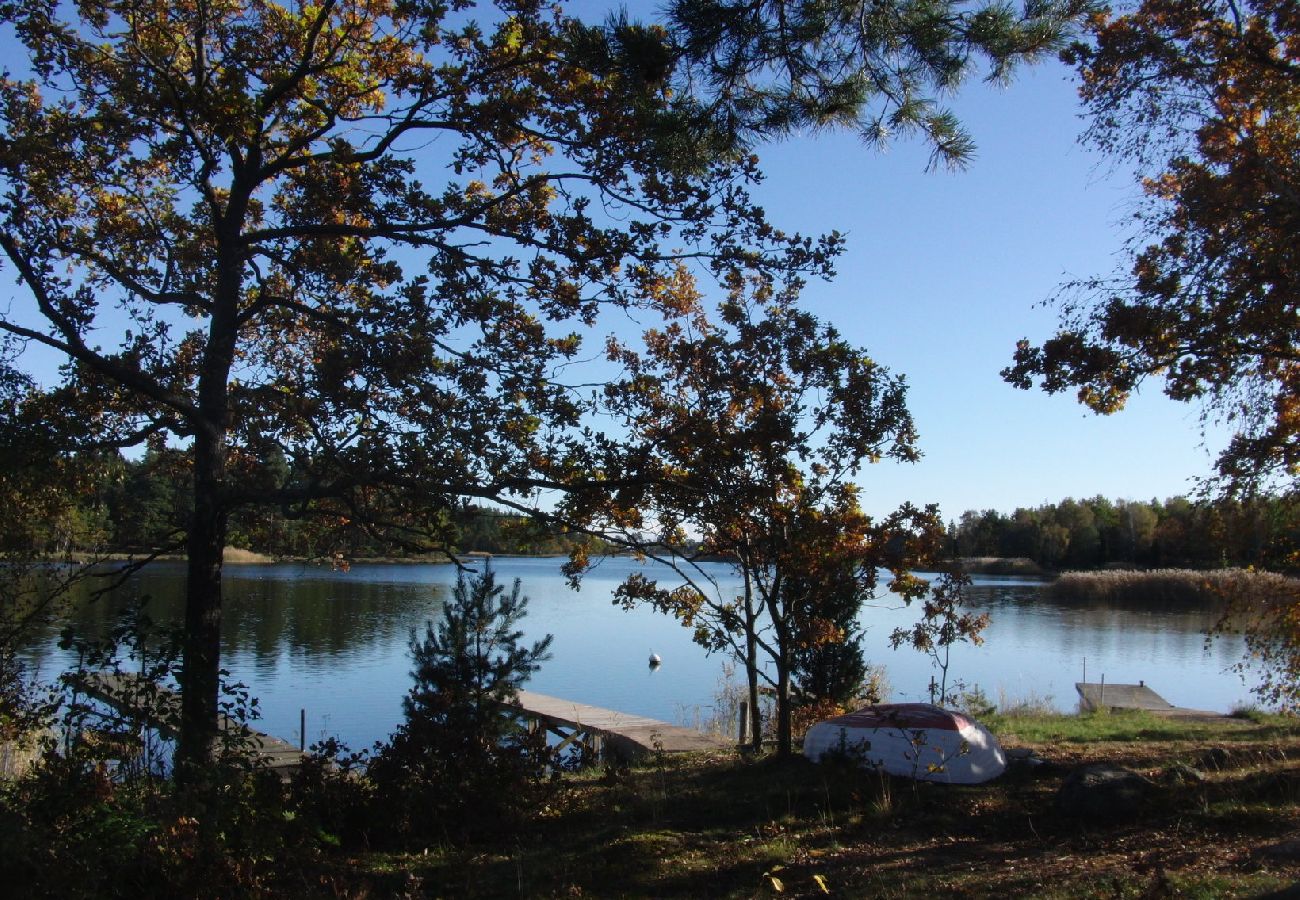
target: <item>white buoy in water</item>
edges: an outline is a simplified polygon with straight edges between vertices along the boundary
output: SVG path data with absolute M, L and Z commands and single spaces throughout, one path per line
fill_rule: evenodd
M 652 651 L 649 657 L 649 664 L 651 668 L 661 666 L 662 661 L 660 656 Z

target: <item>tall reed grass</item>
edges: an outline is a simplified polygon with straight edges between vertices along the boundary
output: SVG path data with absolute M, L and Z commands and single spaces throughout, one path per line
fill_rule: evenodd
M 1223 607 L 1231 600 L 1246 598 L 1264 602 L 1280 597 L 1295 597 L 1300 581 L 1274 573 L 1235 568 L 1203 571 L 1179 569 L 1140 570 L 1114 570 L 1091 572 L 1066 572 L 1048 587 L 1049 596 L 1058 600 L 1077 602 L 1118 603 L 1133 606 L 1165 606 L 1169 605 Z

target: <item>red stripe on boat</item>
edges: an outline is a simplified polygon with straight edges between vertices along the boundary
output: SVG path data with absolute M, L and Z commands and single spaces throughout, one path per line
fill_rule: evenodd
M 937 706 L 921 703 L 881 704 L 826 720 L 837 725 L 864 728 L 898 728 L 912 730 L 947 730 L 958 731 L 970 725 L 971 721 L 961 714 L 943 709 Z

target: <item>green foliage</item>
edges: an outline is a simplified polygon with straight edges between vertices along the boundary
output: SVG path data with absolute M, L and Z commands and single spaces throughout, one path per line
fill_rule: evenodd
M 1077 19 L 1092 5 L 1084 0 L 1053 0 L 1025 4 L 1018 13 L 1009 3 L 968 3 L 963 0 L 836 0 L 817 2 L 801 0 L 675 0 L 669 8 L 688 73 L 705 86 L 711 114 L 726 117 L 729 127 L 741 135 L 783 133 L 805 128 L 842 127 L 855 129 L 870 145 L 882 145 L 895 135 L 919 134 L 933 147 L 933 164 L 961 165 L 973 154 L 973 141 L 939 100 L 976 72 L 995 82 L 1006 81 L 1017 64 L 1043 58 L 1063 45 Z
M 865 657 L 862 643 L 865 633 L 858 620 L 864 601 L 862 586 L 856 574 L 857 561 L 848 560 L 837 570 L 830 567 L 823 569 L 823 578 L 817 583 L 808 583 L 808 577 L 796 572 L 791 574 L 788 583 L 793 596 L 799 597 L 803 608 L 795 618 L 796 635 L 792 671 L 799 705 L 816 706 L 827 703 L 844 709 L 863 696 L 870 670 Z
M 1030 559 L 1048 570 L 1092 568 L 1123 563 L 1134 566 L 1215 568 L 1232 565 L 1285 569 L 1295 567 L 1300 543 L 1300 510 L 1292 499 L 1259 497 L 1248 500 L 1171 498 L 1163 501 L 1109 500 L 1100 496 L 1081 500 L 1070 499 L 1033 508 L 1018 508 L 1008 515 L 992 510 L 966 512 L 948 526 L 948 548 L 957 557 L 1017 557 Z
M 327 861 L 340 843 L 325 827 L 342 814 L 323 819 L 316 814 L 340 797 L 308 782 L 287 786 L 272 772 L 223 769 L 203 785 L 180 790 L 166 781 L 120 773 L 113 760 L 83 747 L 65 755 L 49 755 L 32 773 L 17 781 L 0 784 L 0 874 L 9 897 L 135 898 L 305 896 L 348 892 L 346 875 Z
M 953 708 L 974 718 L 983 720 L 997 712 L 997 705 L 978 684 L 967 685 L 957 681 L 951 693 L 950 703 Z
M 559 526 L 541 522 L 528 517 L 474 505 L 454 511 L 453 518 L 456 530 L 455 547 L 462 552 L 481 552 L 497 554 L 544 555 L 570 555 L 575 548 L 582 547 L 590 554 L 598 554 L 612 549 L 596 538 L 563 532 Z
M 1248 494 L 1270 483 L 1294 493 L 1300 468 L 1300 359 L 1295 320 L 1300 277 L 1300 76 L 1295 47 L 1300 31 L 1294 0 L 1144 0 L 1095 17 L 1089 24 L 1091 41 L 1072 47 L 1066 57 L 1079 68 L 1081 96 L 1091 123 L 1085 139 L 1120 162 L 1132 165 L 1144 196 L 1134 216 L 1138 235 L 1127 250 L 1127 270 L 1070 284 L 1063 290 L 1061 331 L 1037 347 L 1023 339 L 1004 378 L 1023 389 L 1037 382 L 1050 393 L 1076 389 L 1078 400 L 1099 413 L 1115 413 L 1146 378 L 1159 378 L 1169 398 L 1203 403 L 1238 430 L 1216 464 L 1225 486 Z
M 78 657 L 78 670 L 65 677 L 65 693 L 55 734 L 37 765 L 19 779 L 0 785 L 0 874 L 16 897 L 219 897 L 301 893 L 303 872 L 337 844 L 322 825 L 335 823 L 324 815 L 325 802 L 340 796 L 325 789 L 328 779 L 301 779 L 291 790 L 251 754 L 240 727 L 255 715 L 255 704 L 238 685 L 223 692 L 222 711 L 234 722 L 204 775 L 180 788 L 165 778 L 171 754 L 161 735 L 176 731 L 176 711 L 161 700 L 177 660 L 175 636 L 154 633 L 145 618 L 133 613 L 102 643 L 65 642 Z M 101 704 L 83 690 L 92 676 L 107 672 L 121 679 L 112 706 Z
M 689 274 L 682 271 L 682 295 L 694 297 L 665 329 L 646 333 L 644 353 L 611 341 L 609 352 L 627 368 L 630 376 L 605 388 L 606 403 L 628 428 L 630 437 L 618 471 L 630 474 L 608 493 L 572 496 L 569 513 L 622 544 L 645 547 L 642 529 L 651 521 L 659 529 L 657 547 L 681 548 L 688 532 L 700 535 L 696 551 L 666 559 L 681 579 L 674 585 L 635 574 L 619 587 L 615 601 L 627 606 L 642 603 L 677 618 L 707 650 L 729 652 L 745 670 L 754 742 L 761 740 L 759 679 L 775 687 L 778 753 L 792 752 L 792 681 L 797 651 L 808 646 L 841 642 L 850 636 L 841 625 L 853 604 L 872 594 L 880 568 L 890 572 L 889 588 L 906 600 L 921 594 L 924 586 L 909 570 L 936 549 L 939 533 L 938 509 L 906 506 L 876 520 L 862 511 L 854 478 L 865 465 L 886 458 L 908 462 L 918 457 L 904 383 L 799 305 L 794 287 L 781 291 L 763 277 L 733 278 L 716 322 L 707 317 Z M 732 561 L 744 584 L 740 592 L 725 591 L 695 562 L 710 557 Z
M 547 657 L 551 636 L 524 647 L 517 623 L 526 614 L 527 598 L 521 595 L 518 579 L 508 594 L 488 566 L 480 577 L 461 577 L 437 624 L 428 622 L 422 639 L 412 635 L 413 685 L 403 702 L 405 721 L 370 763 L 369 772 L 389 833 L 404 841 L 431 836 L 453 841 L 466 835 L 511 828 L 536 803 L 548 774 L 549 757 L 542 733 L 529 734 L 508 707 L 524 683 Z

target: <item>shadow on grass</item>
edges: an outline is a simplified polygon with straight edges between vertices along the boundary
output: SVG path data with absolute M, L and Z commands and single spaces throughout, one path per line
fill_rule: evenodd
M 947 786 L 890 778 L 859 768 L 776 759 L 727 756 L 659 759 L 629 770 L 577 774 L 531 828 L 501 846 L 478 846 L 401 860 L 422 882 L 424 894 L 472 897 L 524 896 L 679 897 L 823 896 L 822 884 L 839 895 L 887 897 L 977 895 L 1087 897 L 1102 888 L 1123 897 L 1163 890 L 1166 881 L 1190 895 L 1242 894 L 1300 875 L 1300 863 L 1277 873 L 1251 868 L 1252 849 L 1293 832 L 1300 808 L 1300 772 L 1291 761 L 1300 753 L 1292 728 L 1274 741 L 1275 730 L 1260 726 L 1245 740 L 1211 731 L 1212 740 L 1151 742 L 1140 727 L 1130 740 L 1040 746 L 1040 752 L 1060 765 L 1012 772 L 984 786 Z M 1102 824 L 1065 818 L 1055 809 L 1055 795 L 1071 767 L 1093 761 L 1114 762 L 1140 771 L 1153 781 L 1148 803 L 1135 821 Z M 1163 774 L 1177 764 L 1194 765 L 1200 753 L 1231 740 L 1223 765 L 1202 782 L 1177 782 Z

